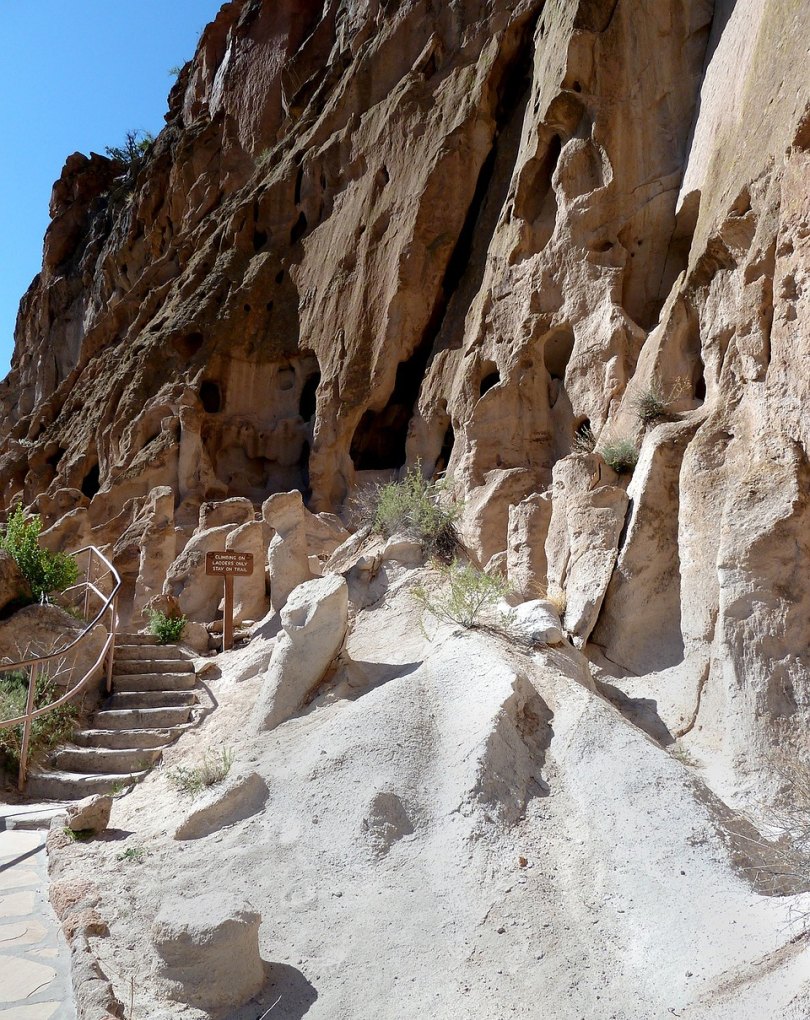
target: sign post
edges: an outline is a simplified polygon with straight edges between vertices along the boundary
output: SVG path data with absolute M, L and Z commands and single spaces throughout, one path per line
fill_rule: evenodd
M 233 646 L 233 630 L 234 626 L 233 613 L 234 576 L 246 577 L 253 575 L 253 554 L 228 551 L 215 551 L 206 553 L 206 576 L 222 576 L 224 581 L 223 643 L 222 651 L 230 650 Z

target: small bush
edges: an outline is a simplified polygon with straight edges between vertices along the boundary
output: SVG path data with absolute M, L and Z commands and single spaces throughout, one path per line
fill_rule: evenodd
M 444 584 L 439 592 L 430 592 L 422 586 L 415 587 L 412 593 L 417 602 L 435 617 L 471 629 L 480 625 L 482 614 L 507 594 L 509 590 L 506 580 L 501 575 L 484 573 L 469 564 L 464 564 L 456 561 L 442 569 Z
M 224 748 L 218 753 L 210 751 L 205 754 L 201 764 L 192 768 L 188 768 L 180 766 L 168 773 L 169 780 L 180 792 L 194 797 L 210 787 L 224 780 L 230 771 L 235 755 L 232 750 Z
M 73 735 L 79 711 L 75 704 L 68 703 L 35 719 L 32 724 L 29 748 L 29 763 L 40 761 L 45 755 L 59 744 L 68 741 Z M 26 710 L 29 678 L 27 672 L 15 670 L 0 674 L 0 720 L 11 719 L 23 714 Z M 15 772 L 19 767 L 23 733 L 22 724 L 10 728 L 0 729 L 0 755 L 6 768 Z M 46 673 L 42 672 L 37 676 L 34 707 L 40 708 L 58 699 L 64 692 L 56 686 Z
M 186 616 L 176 617 L 171 617 L 160 611 L 150 609 L 148 613 L 149 625 L 149 631 L 152 635 L 157 637 L 160 644 L 172 643 L 180 639 L 187 622 Z
M 574 452 L 579 453 L 592 453 L 596 446 L 596 437 L 588 424 L 584 423 L 575 430 L 572 446 Z
M 679 378 L 666 394 L 657 383 L 653 383 L 647 388 L 636 393 L 631 403 L 633 409 L 639 421 L 645 425 L 650 425 L 668 418 L 672 415 L 672 405 L 687 389 L 686 381 Z
M 11 555 L 30 584 L 34 600 L 41 601 L 52 593 L 62 591 L 75 583 L 78 575 L 78 566 L 74 558 L 64 553 L 54 553 L 39 546 L 39 537 L 41 530 L 41 518 L 37 515 L 27 517 L 21 504 L 17 504 L 9 516 L 5 531 L 0 539 L 0 547 Z
M 456 524 L 462 504 L 448 501 L 445 485 L 425 479 L 420 471 L 422 467 L 418 464 L 407 472 L 402 480 L 381 486 L 366 494 L 365 509 L 366 521 L 376 533 L 388 538 L 397 533 L 419 541 L 426 555 L 435 555 L 445 562 L 451 562 L 460 545 Z
M 606 464 L 619 474 L 631 473 L 638 462 L 639 452 L 632 440 L 627 437 L 607 442 L 601 449 L 600 452 Z

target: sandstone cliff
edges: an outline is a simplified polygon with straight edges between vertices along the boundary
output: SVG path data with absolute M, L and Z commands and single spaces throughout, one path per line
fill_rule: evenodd
M 91 541 L 110 550 L 125 580 L 124 618 L 164 591 L 200 622 L 216 609 L 217 593 L 189 583 L 210 543 L 263 552 L 274 533 L 330 553 L 345 536 L 336 517 L 353 491 L 419 463 L 427 475 L 444 472 L 464 504 L 463 540 L 479 566 L 504 569 L 524 597 L 550 585 L 566 593 L 565 631 L 591 664 L 587 683 L 660 747 L 686 746 L 708 786 L 735 805 L 784 794 L 773 762 L 781 754 L 808 761 L 810 565 L 810 73 L 810 4 L 792 0 L 234 0 L 224 5 L 170 92 L 166 126 L 145 158 L 129 168 L 97 155 L 72 154 L 54 188 L 42 270 L 21 302 L 12 371 L 0 390 L 0 489 L 5 507 L 20 498 L 43 515 L 52 547 L 70 548 Z M 598 810 L 577 777 L 589 758 L 580 746 L 558 762 L 578 810 Z M 299 489 L 317 517 L 286 519 L 280 503 L 259 522 L 253 513 L 270 495 Z M 651 768 L 643 740 L 632 760 L 666 784 L 672 772 Z M 264 603 L 261 589 L 244 593 L 244 616 Z M 637 782 L 627 794 L 640 811 L 646 793 Z M 577 741 L 570 704 L 559 724 Z M 613 454 L 618 443 L 632 453 L 626 471 Z M 607 827 L 597 839 L 602 853 L 618 832 Z

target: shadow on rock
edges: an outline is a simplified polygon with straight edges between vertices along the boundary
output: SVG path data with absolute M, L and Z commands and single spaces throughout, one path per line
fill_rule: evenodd
M 261 993 L 253 999 L 249 1005 L 229 1014 L 226 1020 L 259 1020 L 269 1011 L 267 1020 L 299 1020 L 305 1016 L 318 997 L 317 991 L 301 972 L 294 967 L 278 963 L 265 963 L 267 979 Z

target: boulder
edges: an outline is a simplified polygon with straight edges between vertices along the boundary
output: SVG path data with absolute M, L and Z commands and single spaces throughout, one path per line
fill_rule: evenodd
M 174 598 L 182 614 L 191 620 L 204 623 L 214 619 L 222 595 L 223 581 L 221 577 L 207 576 L 205 563 L 207 552 L 224 550 L 227 538 L 234 529 L 232 525 L 222 525 L 194 535 L 169 568 L 163 588 L 163 594 Z
M 304 705 L 308 696 L 323 679 L 330 665 L 341 650 L 347 632 L 348 616 L 348 584 L 340 575 L 329 575 L 302 584 L 291 595 L 281 613 L 282 631 L 277 640 L 260 695 L 254 710 L 253 725 L 257 732 L 271 730 L 289 718 Z
M 225 525 L 241 526 L 254 520 L 255 514 L 253 503 L 249 499 L 242 497 L 234 497 L 223 500 L 203 503 L 200 507 L 198 528 L 200 532 Z
M 300 491 L 294 490 L 290 492 L 275 494 L 265 501 L 262 511 L 264 520 L 276 533 L 269 546 L 267 557 L 268 571 L 270 578 L 270 595 L 272 608 L 277 611 L 283 608 L 291 592 L 298 586 L 311 578 L 308 558 L 309 554 L 307 527 L 309 518 L 313 516 L 306 511 Z
M 96 834 L 105 830 L 109 823 L 113 800 L 112 796 L 104 795 L 97 795 L 88 797 L 69 806 L 67 810 L 67 825 L 73 832 L 91 831 Z
M 234 619 L 239 622 L 250 619 L 254 620 L 262 618 L 268 610 L 264 564 L 266 555 L 265 526 L 263 522 L 251 520 L 235 529 L 228 537 L 225 544 L 226 550 L 253 554 L 253 572 L 250 576 L 234 578 Z
M 186 840 L 202 838 L 226 826 L 245 819 L 259 811 L 267 800 L 268 790 L 265 780 L 255 771 L 246 775 L 230 777 L 224 782 L 208 792 L 181 821 L 174 834 L 175 840 Z
M 0 551 L 0 612 L 13 603 L 19 600 L 30 600 L 32 596 L 30 585 L 22 573 L 16 562 L 10 554 L 4 551 Z
M 560 644 L 564 638 L 560 619 L 556 609 L 550 602 L 542 599 L 535 599 L 521 604 L 511 611 L 512 627 L 523 637 L 533 645 L 540 644 Z
M 152 940 L 160 960 L 155 975 L 162 992 L 171 1000 L 205 1010 L 217 1010 L 234 1008 L 246 1002 L 260 990 L 265 980 L 264 966 L 259 953 L 258 936 L 261 918 L 246 902 L 229 902 L 219 890 L 206 895 L 192 898 L 176 896 L 166 899 L 152 927 Z
M 535 596 L 546 586 L 547 563 L 545 551 L 545 543 L 551 518 L 552 504 L 550 493 L 535 493 L 509 509 L 507 540 L 507 573 L 511 587 L 527 599 Z

